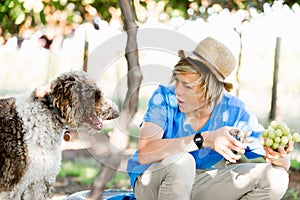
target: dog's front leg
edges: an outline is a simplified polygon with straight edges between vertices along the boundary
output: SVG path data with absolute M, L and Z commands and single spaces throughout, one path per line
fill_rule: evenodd
M 47 200 L 51 193 L 51 188 L 52 188 L 50 184 L 46 181 L 38 181 L 33 183 L 32 183 L 29 185 L 28 186 L 22 194 L 21 199 L 24 200 Z

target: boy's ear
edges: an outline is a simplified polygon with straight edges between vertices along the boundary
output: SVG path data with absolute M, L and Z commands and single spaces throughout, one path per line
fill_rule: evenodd
M 51 91 L 50 86 L 52 84 L 48 83 L 50 84 L 45 84 L 37 87 L 34 92 L 34 97 L 37 98 L 41 98 L 45 97 L 45 96 L 50 94 Z

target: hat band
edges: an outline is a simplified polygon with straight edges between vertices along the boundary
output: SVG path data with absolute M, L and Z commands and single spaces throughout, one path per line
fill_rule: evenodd
M 218 75 L 224 80 L 226 78 L 222 75 L 224 74 L 221 74 L 219 70 L 208 61 L 202 56 L 198 53 L 195 51 L 191 52 L 196 56 L 202 60 L 203 60 L 209 64 L 210 66 L 217 74 Z

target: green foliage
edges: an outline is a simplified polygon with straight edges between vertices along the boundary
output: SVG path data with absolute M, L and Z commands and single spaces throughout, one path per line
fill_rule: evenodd
M 180 16 L 182 16 L 186 18 L 188 17 L 186 10 L 190 7 L 189 6 L 190 1 L 181 1 L 171 0 L 169 1 L 165 1 L 166 3 L 166 12 L 167 12 L 169 16 L 175 17 L 179 15 Z
M 62 162 L 61 168 L 59 174 L 60 177 L 65 177 L 70 176 L 79 178 L 76 180 L 82 184 L 91 184 L 94 180 L 95 176 L 96 177 L 100 170 L 99 168 L 89 165 L 80 163 L 70 162 L 72 161 Z
M 292 189 L 289 189 L 286 193 L 283 198 L 283 200 L 289 200 L 293 199 L 294 200 L 298 200 L 299 199 L 298 196 L 299 192 Z
M 299 162 L 295 160 L 291 160 L 291 168 L 298 170 L 300 170 L 300 162 Z
M 66 16 L 66 19 L 56 19 L 58 24 L 61 21 L 66 20 L 66 25 L 71 25 L 72 27 L 77 24 L 79 24 L 87 20 L 94 20 L 91 18 L 95 17 L 95 13 L 91 15 L 90 10 L 96 10 L 101 18 L 108 21 L 111 19 L 111 14 L 109 11 L 110 7 L 119 8 L 119 0 L 41 0 L 32 1 L 30 0 L 0 0 L 0 26 L 3 30 L 5 36 L 8 37 L 14 34 L 20 34 L 20 30 L 22 26 L 26 28 L 33 28 L 45 26 L 46 24 L 50 23 L 47 18 L 52 18 L 48 16 L 60 15 Z M 209 7 L 211 7 L 215 4 L 219 4 L 222 8 L 228 8 L 229 10 L 246 9 L 254 7 L 262 11 L 264 3 L 268 2 L 272 4 L 273 1 L 268 0 L 262 1 L 236 1 L 232 0 L 228 1 L 222 0 L 215 0 L 209 1 L 210 3 L 202 6 L 201 1 L 187 0 L 180 1 L 176 0 L 159 0 L 165 3 L 165 11 L 170 17 L 177 16 L 189 17 L 187 11 L 192 5 L 196 16 L 206 17 L 208 13 L 200 13 L 199 8 L 204 6 L 206 12 Z M 295 3 L 300 1 L 285 1 L 288 6 L 291 6 Z M 139 3 L 147 9 L 147 4 L 144 0 Z
M 19 15 L 23 15 L 24 14 L 24 10 L 22 5 L 19 4 L 18 0 L 8 0 L 4 1 L 0 1 L 0 26 L 1 26 L 3 30 L 8 30 L 13 33 L 18 31 L 18 27 L 21 18 L 20 17 L 18 21 L 17 19 Z
M 98 0 L 91 4 L 91 5 L 97 9 L 97 10 L 101 15 L 102 19 L 106 20 L 110 20 L 111 19 L 111 15 L 108 10 L 109 10 L 110 6 L 111 7 L 119 8 L 119 5 L 117 0 Z
M 96 177 L 100 170 L 100 168 L 96 166 L 92 163 L 87 160 L 84 163 L 83 159 L 82 161 L 70 162 L 72 161 L 63 161 L 61 167 L 60 171 L 58 176 L 63 177 L 73 177 L 72 181 L 74 181 L 78 182 L 83 185 L 91 185 Z M 114 188 L 123 189 L 129 189 L 130 187 L 128 176 L 125 172 L 117 172 L 115 176 L 112 179 L 107 185 L 106 188 L 110 189 Z
M 56 19 L 58 24 L 61 21 L 66 20 L 67 25 L 74 25 L 82 23 L 86 17 L 86 16 L 90 14 L 88 10 L 92 8 L 96 9 L 103 20 L 108 20 L 112 17 L 108 11 L 110 7 L 118 7 L 118 3 L 117 0 L 51 0 L 48 1 L 44 0 L 38 0 L 34 1 L 28 0 L 0 0 L 0 25 L 6 37 L 10 37 L 11 35 L 20 34 L 20 30 L 22 27 L 27 28 L 32 28 L 41 27 L 49 23 L 54 23 L 47 20 L 47 16 L 53 20 L 53 16 L 66 16 L 66 19 L 62 19 L 59 17 Z
M 111 189 L 115 188 L 122 189 L 127 190 L 125 189 L 130 189 L 129 179 L 127 174 L 123 172 L 117 172 L 115 176 L 112 179 L 106 186 L 106 188 Z

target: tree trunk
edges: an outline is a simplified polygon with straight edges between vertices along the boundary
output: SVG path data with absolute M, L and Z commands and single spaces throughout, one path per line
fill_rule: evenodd
M 279 38 L 276 38 L 275 60 L 274 65 L 273 80 L 272 93 L 271 106 L 269 120 L 271 121 L 276 119 L 277 112 L 276 114 L 277 108 L 276 110 L 277 104 L 277 93 L 278 77 L 279 63 L 281 38 L 277 37 Z
M 125 56 L 127 61 L 128 70 L 127 79 L 127 84 L 128 88 L 125 100 L 121 108 L 120 115 L 118 119 L 118 125 L 110 135 L 111 143 L 117 147 L 121 150 L 125 150 L 128 146 L 129 140 L 129 126 L 133 118 L 137 111 L 138 107 L 139 89 L 143 76 L 140 68 L 139 61 L 138 48 L 136 38 L 138 25 L 135 22 L 135 16 L 133 8 L 129 0 L 119 0 L 120 5 L 124 19 L 124 28 L 127 33 L 127 43 L 125 52 Z
M 239 34 L 239 44 L 240 42 L 239 49 L 238 61 L 236 73 L 235 75 L 237 84 L 238 86 L 240 83 L 240 77 L 239 79 L 240 73 L 239 75 L 241 68 L 242 52 L 243 51 L 242 40 L 242 34 L 240 32 L 236 32 Z M 239 96 L 239 94 L 240 90 L 239 87 L 237 87 L 236 92 L 236 96 L 240 97 Z
M 138 48 L 136 38 L 138 25 L 135 22 L 135 17 L 134 10 L 129 0 L 119 0 L 120 5 L 124 19 L 124 27 L 128 37 L 127 42 L 125 54 L 128 66 L 128 70 L 127 79 L 128 88 L 125 100 L 121 108 L 120 115 L 117 122 L 119 126 L 116 126 L 113 131 L 110 135 L 110 141 L 111 145 L 110 150 L 111 154 L 110 159 L 110 165 L 102 165 L 101 171 L 98 175 L 94 181 L 92 189 L 88 199 L 99 199 L 101 195 L 102 195 L 106 185 L 111 179 L 115 174 L 120 165 L 122 152 L 128 147 L 129 139 L 129 127 L 133 117 L 137 111 L 138 107 L 139 89 L 141 82 L 143 78 L 139 63 Z

